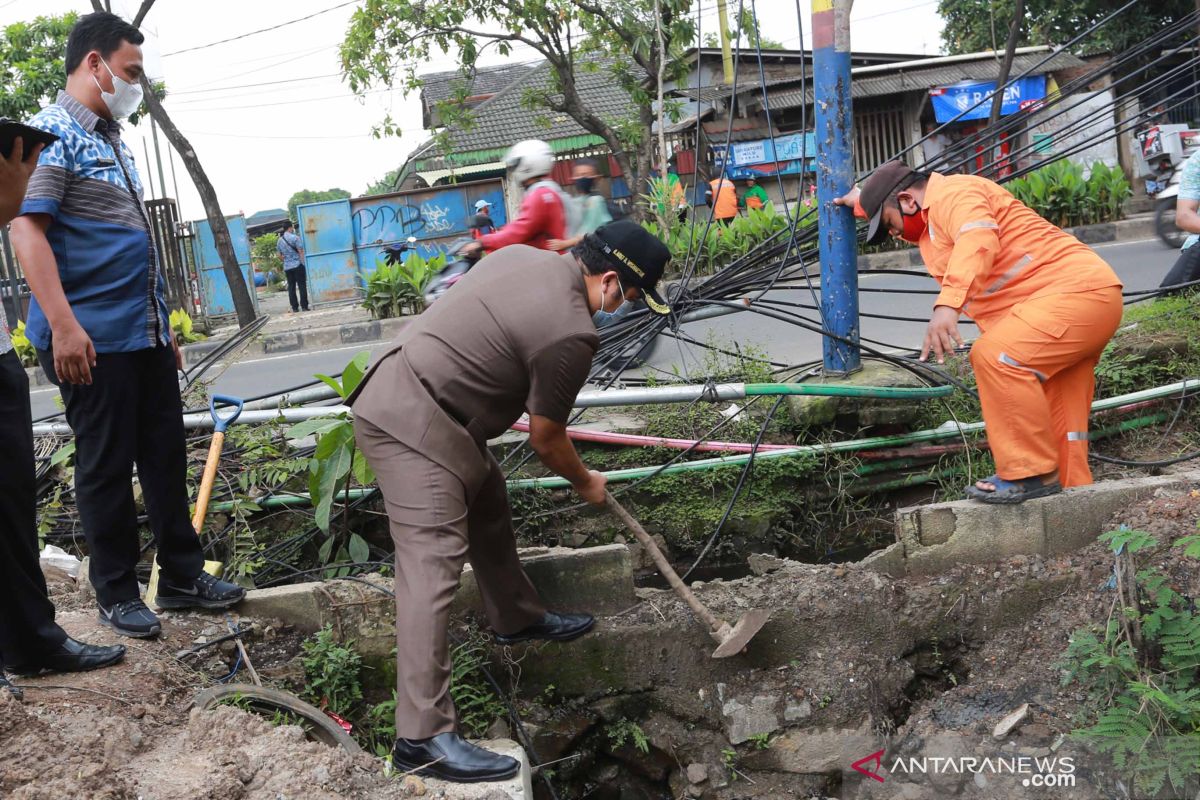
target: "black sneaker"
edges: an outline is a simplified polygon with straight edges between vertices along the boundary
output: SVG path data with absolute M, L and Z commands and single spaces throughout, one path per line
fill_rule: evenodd
M 119 634 L 135 638 L 153 638 L 161 632 L 161 625 L 157 617 L 140 598 L 121 602 L 106 608 L 103 604 L 99 605 L 99 616 L 100 622 L 111 627 Z
M 232 606 L 244 599 L 245 589 L 233 583 L 221 580 L 202 571 L 199 576 L 190 581 L 182 582 L 161 575 L 155 604 L 161 609 L 176 609 L 197 607 L 208 609 L 224 609 Z

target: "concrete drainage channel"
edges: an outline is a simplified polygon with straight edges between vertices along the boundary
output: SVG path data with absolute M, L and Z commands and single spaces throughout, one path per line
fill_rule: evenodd
M 896 543 L 854 564 L 810 565 L 769 556 L 751 556 L 749 577 L 692 584 L 704 603 L 727 620 L 754 606 L 771 609 L 771 618 L 743 655 L 721 661 L 710 658 L 711 644 L 684 604 L 667 590 L 635 588 L 630 549 L 621 543 L 585 549 L 541 548 L 522 552 L 529 575 L 551 608 L 593 611 L 600 619 L 594 633 L 570 644 L 529 645 L 494 651 L 497 675 L 510 678 L 539 762 L 554 763 L 556 780 L 598 798 L 698 797 L 872 796 L 849 766 L 877 749 L 880 738 L 903 726 L 913 708 L 972 680 L 966 654 L 1013 630 L 1080 584 L 1072 570 L 1044 567 L 1048 560 L 1086 546 L 1104 531 L 1115 513 L 1162 493 L 1185 493 L 1200 483 L 1200 472 L 1106 482 L 1009 508 L 957 502 L 902 509 L 895 514 Z M 392 598 L 355 582 L 331 581 L 251 591 L 241 610 L 248 617 L 274 618 L 308 633 L 328 624 L 370 659 L 389 659 L 394 643 Z M 468 567 L 455 603 L 458 617 L 479 613 L 478 593 Z M 1019 563 L 1019 579 L 973 580 L 973 576 L 1004 563 Z M 1000 719 L 1014 710 L 1002 699 L 978 699 L 980 717 Z M 492 797 L 532 797 L 527 778 Z M 446 797 L 482 797 L 445 786 Z

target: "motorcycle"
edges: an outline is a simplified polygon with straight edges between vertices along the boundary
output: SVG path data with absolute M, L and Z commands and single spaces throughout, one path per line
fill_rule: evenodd
M 1154 200 L 1155 231 L 1160 240 L 1173 249 L 1179 249 L 1188 235 L 1174 224 L 1183 161 L 1194 152 L 1198 131 L 1188 129 L 1186 125 L 1162 124 L 1148 127 L 1137 134 L 1142 158 L 1142 176 L 1146 178 L 1146 191 Z
M 423 295 L 426 305 L 430 305 L 442 296 L 462 278 L 482 258 L 482 250 L 466 247 L 475 241 L 470 238 L 462 238 L 451 243 L 447 249 L 448 253 L 454 255 L 452 259 L 430 279 Z M 415 249 L 416 237 L 409 237 L 407 241 L 383 247 L 387 265 L 394 265 L 403 261 L 406 253 Z

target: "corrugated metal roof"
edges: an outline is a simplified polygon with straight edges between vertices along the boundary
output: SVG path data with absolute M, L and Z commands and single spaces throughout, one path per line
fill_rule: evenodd
M 995 80 L 998 76 L 999 63 L 989 56 L 974 60 L 923 68 L 908 69 L 891 73 L 880 74 L 880 68 L 872 68 L 869 77 L 853 77 L 856 70 L 852 70 L 851 93 L 854 98 L 883 96 L 950 85 L 965 81 Z M 1015 76 L 1037 67 L 1035 75 L 1083 66 L 1084 62 L 1066 51 L 1053 54 L 1047 59 L 1047 53 L 1028 53 L 1015 56 L 1009 75 Z M 811 85 L 802 97 L 799 86 L 768 92 L 768 101 L 772 110 L 781 110 L 813 103 L 813 91 Z M 1038 66 L 1045 59 L 1045 64 Z

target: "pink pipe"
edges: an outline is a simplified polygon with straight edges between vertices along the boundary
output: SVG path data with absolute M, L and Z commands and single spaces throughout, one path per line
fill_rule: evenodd
M 599 431 L 570 427 L 566 431 L 572 440 L 615 445 L 653 447 L 663 447 L 684 450 L 691 448 L 698 452 L 707 452 L 718 451 L 748 453 L 754 449 L 752 443 L 739 443 L 715 441 L 698 442 L 691 440 Z M 761 451 L 794 449 L 791 445 L 761 444 L 757 449 Z M 510 426 L 513 431 L 529 432 L 529 422 L 519 421 Z

